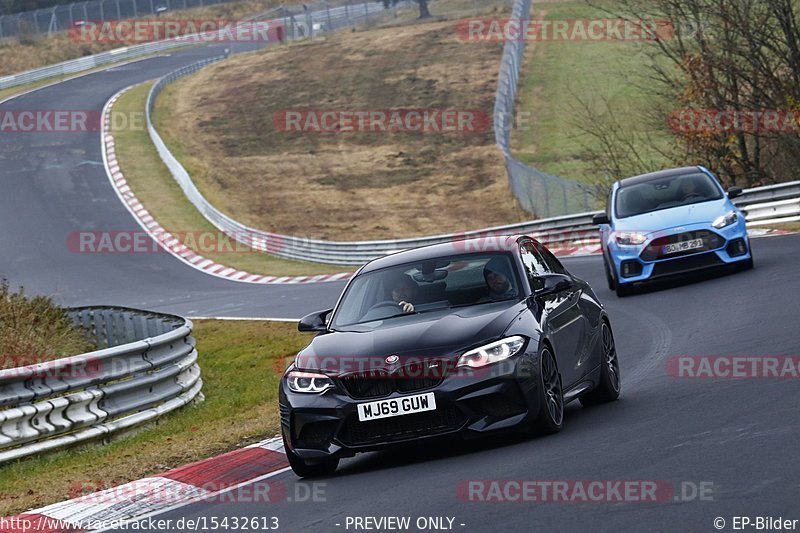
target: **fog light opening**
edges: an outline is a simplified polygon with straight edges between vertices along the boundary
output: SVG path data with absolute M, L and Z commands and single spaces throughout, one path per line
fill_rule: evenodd
M 744 255 L 747 253 L 747 247 L 744 239 L 737 239 L 730 242 L 727 246 L 727 251 L 730 256 L 733 257 Z
M 641 275 L 643 266 L 638 261 L 630 260 L 622 262 L 621 269 L 622 277 L 628 278 L 636 276 Z

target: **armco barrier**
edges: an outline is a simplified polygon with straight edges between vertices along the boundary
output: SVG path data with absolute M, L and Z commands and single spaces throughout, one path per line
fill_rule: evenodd
M 186 170 L 170 151 L 153 125 L 152 112 L 157 97 L 166 86 L 178 79 L 195 72 L 209 64 L 225 58 L 220 57 L 205 60 L 170 73 L 156 82 L 148 95 L 146 116 L 148 132 L 162 159 L 192 204 L 218 229 L 251 248 L 285 258 L 341 265 L 358 265 L 383 255 L 405 249 L 473 237 L 519 233 L 530 234 L 547 244 L 556 246 L 577 241 L 584 245 L 598 240 L 598 234 L 591 221 L 595 211 L 471 231 L 458 234 L 447 234 L 416 238 L 391 240 L 353 241 L 325 241 L 273 233 L 249 227 L 227 216 L 211 204 L 201 193 Z M 770 198 L 800 197 L 800 181 L 745 190 L 744 194 L 735 200 L 737 204 L 753 211 L 756 206 L 750 202 L 754 198 L 760 201 Z
M 590 219 L 596 212 L 586 212 L 460 233 L 406 239 L 362 241 L 325 241 L 268 232 L 247 226 L 227 216 L 209 202 L 198 189 L 186 170 L 170 151 L 153 125 L 152 113 L 157 97 L 167 85 L 225 57 L 218 57 L 192 64 L 168 74 L 154 84 L 148 96 L 146 117 L 148 132 L 160 156 L 187 197 L 203 216 L 221 231 L 249 247 L 284 258 L 341 265 L 359 265 L 380 256 L 400 250 L 472 237 L 518 233 L 530 234 L 549 245 L 558 246 L 568 243 L 590 244 L 600 238 Z M 506 41 L 495 109 L 495 119 L 512 114 L 523 44 L 518 40 Z M 752 201 L 800 196 L 800 181 L 748 190 L 736 201 L 737 205 L 748 205 Z M 495 122 L 496 139 L 507 160 L 511 157 L 508 147 L 509 129 Z M 327 8 L 333 19 L 321 15 L 326 11 L 309 10 L 309 16 L 317 20 L 345 20 L 343 8 Z M 513 17 L 527 18 L 531 7 L 531 0 L 515 0 Z M 330 30 L 342 27 L 341 22 L 328 25 Z M 353 14 L 349 11 L 347 21 L 351 21 Z M 365 8 L 365 17 L 370 11 Z
M 243 19 L 243 21 L 269 21 L 284 26 L 287 39 L 311 37 L 317 33 L 367 22 L 376 17 L 376 13 L 386 10 L 381 2 L 371 2 L 355 0 L 341 0 L 337 2 L 324 1 L 317 4 L 304 4 L 300 6 L 283 6 Z M 0 77 L 0 90 L 44 80 L 73 74 L 98 67 L 142 57 L 180 47 L 204 45 L 208 41 L 202 37 L 210 34 L 194 34 L 166 40 L 133 45 L 8 76 Z M 332 3 L 341 3 L 342 5 L 334 7 Z M 405 5 L 407 0 L 400 3 Z
M 8 76 L 0 77 L 0 90 L 57 77 L 65 76 L 92 69 L 97 67 L 130 60 L 180 47 L 204 45 L 208 42 L 202 37 L 208 34 L 193 34 L 172 39 L 145 43 L 128 46 L 32 70 Z M 257 20 L 263 20 L 274 17 L 277 22 L 283 18 L 287 21 L 293 22 L 294 18 L 285 16 L 290 13 L 289 8 L 279 7 L 242 20 L 248 21 Z M 291 31 L 295 32 L 295 24 L 291 24 Z
M 29 366 L 0 370 L 0 463 L 97 438 L 144 423 L 202 397 L 202 385 L 191 321 L 177 316 L 115 307 L 97 307 L 70 310 L 70 314 L 75 324 L 81 327 L 100 349 L 92 352 Z

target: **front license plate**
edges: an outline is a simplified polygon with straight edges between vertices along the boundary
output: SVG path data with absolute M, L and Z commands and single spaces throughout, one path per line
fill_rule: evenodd
M 665 245 L 663 250 L 665 254 L 669 254 L 679 252 L 691 250 L 698 249 L 703 247 L 703 239 L 700 238 L 682 242 L 669 244 Z
M 435 410 L 436 408 L 434 393 L 429 393 L 405 397 L 382 400 L 366 403 L 358 404 L 358 409 L 359 421 L 365 421 L 398 416 L 414 413 Z

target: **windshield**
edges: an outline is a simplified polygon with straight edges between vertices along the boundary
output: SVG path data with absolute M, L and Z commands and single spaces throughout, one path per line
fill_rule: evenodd
M 689 174 L 634 184 L 620 188 L 616 193 L 615 207 L 617 219 L 679 206 L 708 201 L 722 199 L 722 191 L 711 177 L 703 172 Z
M 361 323 L 403 317 L 421 313 L 463 306 L 517 299 L 519 294 L 519 284 L 511 253 L 488 253 L 447 257 L 406 264 L 360 275 L 350 284 L 335 313 L 331 327 L 335 329 Z

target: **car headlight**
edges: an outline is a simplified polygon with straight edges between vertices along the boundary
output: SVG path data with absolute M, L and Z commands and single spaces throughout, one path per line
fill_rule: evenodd
M 738 215 L 735 211 L 731 211 L 714 220 L 712 226 L 719 229 L 726 227 L 737 222 L 738 220 Z
M 637 232 L 617 232 L 615 236 L 617 244 L 622 245 L 640 245 L 647 241 L 647 237 L 645 233 Z
M 293 370 L 288 373 L 286 377 L 288 388 L 294 392 L 303 393 L 320 393 L 334 387 L 333 381 L 328 377 L 322 374 Z
M 525 343 L 525 339 L 520 336 L 511 336 L 464 353 L 459 360 L 457 366 L 475 368 L 481 367 L 507 359 L 518 353 L 522 348 Z

